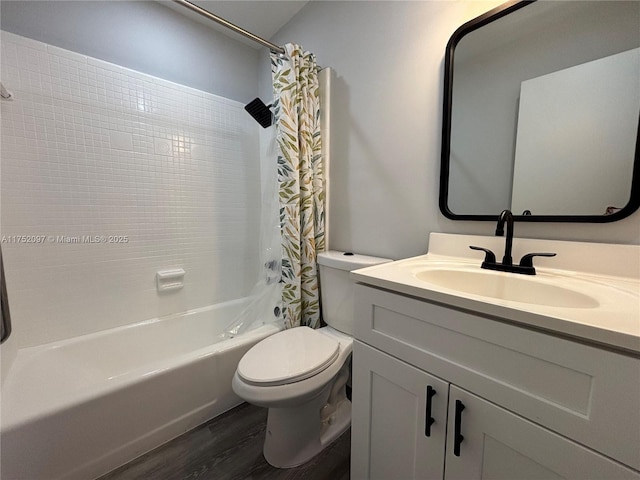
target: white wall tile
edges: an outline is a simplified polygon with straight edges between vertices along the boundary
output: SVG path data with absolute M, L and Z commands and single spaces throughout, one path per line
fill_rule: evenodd
M 172 83 L 88 57 L 2 32 L 2 82 L 15 94 L 14 102 L 1 102 L 2 126 L 1 230 L 16 342 L 23 346 L 40 344 L 246 296 L 257 279 L 260 206 L 260 177 L 258 157 L 258 127 L 237 102 Z M 154 283 L 156 270 L 182 267 L 187 273 L 183 290 L 159 296 Z M 72 239 L 84 236 L 127 236 L 127 243 L 77 243 Z M 18 235 L 41 235 L 46 239 L 39 244 L 12 243 L 6 239 Z

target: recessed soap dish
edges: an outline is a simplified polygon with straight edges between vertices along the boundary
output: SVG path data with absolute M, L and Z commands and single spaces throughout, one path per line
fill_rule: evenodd
M 185 270 L 181 268 L 171 269 L 158 271 L 156 274 L 156 283 L 158 292 L 163 292 L 181 289 L 184 285 Z

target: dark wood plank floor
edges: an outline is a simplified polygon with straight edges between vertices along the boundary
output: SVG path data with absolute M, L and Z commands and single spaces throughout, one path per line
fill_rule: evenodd
M 350 431 L 348 431 L 319 455 L 304 465 L 291 469 L 278 469 L 271 466 L 263 459 L 262 450 L 266 425 L 267 409 L 254 406 L 245 403 L 218 417 L 192 430 L 98 479 L 101 480 L 242 480 L 253 479 L 294 480 L 298 479 L 311 480 L 349 480 L 350 452 Z

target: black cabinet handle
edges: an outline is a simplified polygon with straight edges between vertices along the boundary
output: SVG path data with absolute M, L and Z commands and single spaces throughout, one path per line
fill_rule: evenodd
M 426 390 L 426 396 L 425 429 L 425 436 L 430 438 L 431 432 L 431 425 L 436 422 L 432 415 L 432 397 L 436 395 L 436 391 L 433 387 L 429 385 Z
M 460 446 L 464 439 L 464 437 L 461 433 L 462 412 L 465 408 L 464 404 L 460 400 L 456 400 L 455 405 L 455 413 L 454 436 L 454 455 L 460 457 Z

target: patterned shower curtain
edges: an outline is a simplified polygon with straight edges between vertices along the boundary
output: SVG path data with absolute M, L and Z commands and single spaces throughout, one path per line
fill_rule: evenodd
M 286 55 L 271 54 L 278 157 L 279 200 L 282 249 L 283 312 L 286 328 L 304 325 L 314 328 L 320 327 L 320 301 L 316 257 L 316 253 L 325 249 L 324 227 L 325 223 L 325 186 L 321 148 L 319 86 L 315 56 L 295 44 L 286 44 Z

